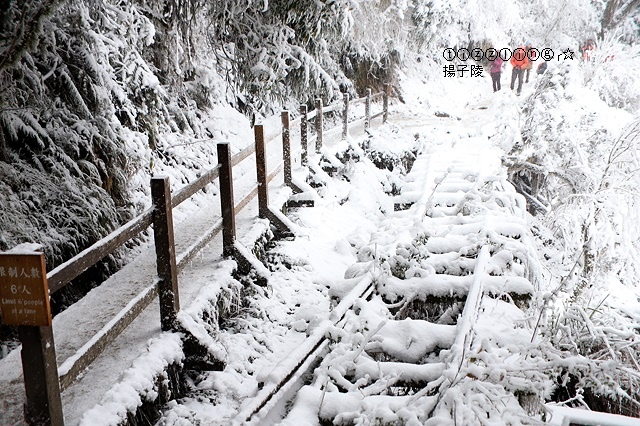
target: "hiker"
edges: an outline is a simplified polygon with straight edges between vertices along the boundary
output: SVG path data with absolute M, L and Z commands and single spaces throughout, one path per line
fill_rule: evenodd
M 490 66 L 490 73 L 492 81 L 493 87 L 493 92 L 501 90 L 501 81 L 500 83 L 502 66 L 504 61 L 500 55 L 498 55 L 492 60 L 490 60 L 491 65 Z
M 527 42 L 525 45 L 525 49 L 527 56 L 527 60 L 528 58 L 527 64 L 524 68 L 526 72 L 526 76 L 525 83 L 529 83 L 529 78 L 530 72 L 533 67 L 533 61 L 537 60 L 536 56 L 537 54 L 536 50 L 532 50 L 532 46 L 531 42 Z
M 590 61 L 592 52 L 593 51 L 595 47 L 594 42 L 591 38 L 581 47 L 582 59 L 584 61 Z
M 512 69 L 511 83 L 510 87 L 513 91 L 516 78 L 518 79 L 517 95 L 519 96 L 521 92 L 523 81 L 523 77 L 524 69 L 529 61 L 527 57 L 526 50 L 524 47 L 518 47 L 513 53 L 510 62 L 513 68 Z
M 537 74 L 540 75 L 544 73 L 546 71 L 547 67 L 547 62 L 545 61 L 541 63 L 540 63 L 537 68 Z

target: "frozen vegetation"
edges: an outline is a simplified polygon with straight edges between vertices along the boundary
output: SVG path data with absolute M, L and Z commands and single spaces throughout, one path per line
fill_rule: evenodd
M 361 425 L 368 422 L 452 424 L 458 419 L 476 424 L 482 411 L 493 423 L 526 424 L 549 420 L 550 404 L 638 417 L 640 411 L 638 343 L 640 259 L 639 174 L 640 108 L 640 5 L 638 1 L 538 0 L 525 2 L 413 0 L 289 1 L 176 1 L 144 2 L 27 0 L 4 3 L 0 12 L 0 250 L 33 240 L 44 245 L 49 270 L 65 261 L 149 206 L 149 177 L 169 173 L 176 188 L 191 181 L 216 163 L 215 142 L 229 140 L 235 153 L 252 142 L 252 124 L 267 121 L 284 109 L 295 112 L 319 96 L 328 104 L 347 92 L 355 98 L 390 81 L 401 102 L 394 106 L 395 122 L 336 145 L 324 154 L 342 167 L 337 177 L 318 174 L 318 208 L 290 213 L 300 232 L 296 240 L 278 243 L 267 256 L 272 275 L 269 289 L 250 284 L 244 292 L 225 261 L 211 274 L 225 285 L 207 289 L 182 314 L 182 321 L 207 334 L 211 349 L 227 362 L 226 370 L 193 377 L 188 396 L 165 407 L 160 424 L 223 424 L 233 418 L 281 359 L 317 329 L 343 344 L 314 375 L 314 384 L 301 389 L 285 425 L 321 414 Z M 521 239 L 493 255 L 487 268 L 513 277 L 508 297 L 478 301 L 475 310 L 506 319 L 505 330 L 476 316 L 478 340 L 458 346 L 449 324 L 391 321 L 384 302 L 363 304 L 348 332 L 327 326 L 331 302 L 346 295 L 359 276 L 373 275 L 386 304 L 434 295 L 420 294 L 422 277 L 445 270 L 464 276 L 476 261 L 431 254 L 471 245 L 463 236 L 427 222 L 401 222 L 394 213 L 394 196 L 422 199 L 426 190 L 406 183 L 414 167 L 405 160 L 431 152 L 469 165 L 486 193 L 519 219 L 513 224 L 464 224 L 470 235 L 517 234 Z M 557 52 L 546 73 L 532 77 L 519 98 L 509 91 L 510 65 L 502 73 L 503 90 L 493 95 L 487 71 L 480 77 L 443 75 L 444 48 L 514 48 L 528 42 Z M 84 424 L 116 424 L 145 399 L 158 398 L 152 378 L 170 362 L 180 362 L 184 354 L 175 334 L 154 337 L 144 358 L 113 372 L 121 381 L 81 418 Z M 321 391 L 331 379 L 344 389 L 360 392 L 367 375 L 369 395 L 390 376 L 431 383 L 403 406 L 333 400 Z M 142 250 L 134 245 L 99 264 L 53 301 L 56 312 L 79 298 Z M 430 356 L 428 368 L 409 370 L 388 364 L 385 375 L 364 352 L 392 352 L 397 360 L 414 362 Z M 451 296 L 468 292 L 471 284 L 453 280 L 433 283 L 429 291 Z M 458 371 L 438 370 L 440 362 L 467 359 L 470 349 L 483 356 Z M 0 358 L 16 347 L 13 329 L 0 325 Z M 596 42 L 589 60 L 581 60 L 580 47 L 589 38 Z M 427 196 L 423 214 L 445 221 Z M 527 307 L 508 299 L 518 292 L 532 296 Z M 202 316 L 222 314 L 230 318 L 212 327 Z M 453 348 L 440 359 L 428 354 L 441 345 Z M 469 203 L 467 214 L 490 208 Z M 576 53 L 573 60 L 556 56 L 567 49 Z M 446 171 L 430 177 L 446 185 Z M 177 221 L 188 221 L 189 211 L 178 214 Z M 471 315 L 458 326 L 470 328 Z M 439 201 L 456 205 L 456 197 Z M 222 303 L 209 304 L 222 293 Z

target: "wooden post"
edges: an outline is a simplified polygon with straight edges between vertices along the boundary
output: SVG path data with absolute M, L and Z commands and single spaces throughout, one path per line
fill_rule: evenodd
M 171 202 L 171 194 L 168 175 L 151 178 L 151 193 L 154 210 L 153 219 L 154 238 L 156 251 L 157 272 L 159 280 L 158 289 L 162 331 L 174 330 L 176 326 L 177 314 L 180 309 L 178 283 L 178 276 L 176 263 L 174 233 Z
M 264 132 L 263 125 L 254 125 L 255 139 L 256 167 L 257 176 L 258 190 L 259 218 L 269 218 L 268 209 L 268 192 L 267 171 L 265 147 Z
M 284 172 L 284 182 L 288 187 L 293 188 L 292 183 L 291 151 L 290 144 L 290 115 L 288 111 L 284 111 L 281 113 L 282 127 L 282 138 L 283 150 Z
M 302 105 L 300 108 L 301 118 L 300 127 L 301 133 L 300 140 L 302 148 L 302 155 L 301 162 L 304 167 L 308 164 L 308 110 L 306 105 Z
M 364 125 L 365 131 L 369 129 L 370 128 L 371 114 L 371 93 L 372 91 L 369 87 L 366 92 L 365 109 L 365 121 Z
M 315 120 L 316 134 L 316 153 L 320 153 L 323 143 L 322 137 L 323 133 L 323 114 L 322 110 L 323 106 L 322 99 L 318 98 L 315 102 L 316 106 L 316 116 Z
M 342 136 L 342 140 L 346 140 L 348 132 L 348 120 L 349 98 L 349 94 L 344 92 L 343 97 L 344 104 L 343 115 L 343 123 Z
M 222 233 L 223 239 L 223 256 L 229 257 L 234 255 L 234 246 L 236 238 L 235 213 L 234 202 L 233 184 L 230 145 L 228 142 L 217 143 L 217 153 L 218 161 L 221 166 L 219 174 L 220 197 L 223 227 Z
M 391 85 L 387 84 L 383 93 L 383 123 L 387 123 L 386 122 L 388 118 L 388 111 L 389 97 L 391 93 Z
M 53 333 L 44 255 L 36 245 L 22 244 L 6 252 L 0 253 L 0 309 L 2 313 L 2 323 L 8 325 L 17 325 L 19 338 L 22 345 L 21 354 L 26 400 L 24 407 L 24 420 L 27 425 L 63 425 L 64 421 L 60 396 L 60 388 Z
M 61 400 L 53 331 L 51 326 L 18 326 L 19 339 L 22 345 L 21 354 L 23 367 L 26 402 L 24 406 L 24 414 L 25 422 L 29 425 L 43 425 L 60 426 L 64 425 L 64 420 Z

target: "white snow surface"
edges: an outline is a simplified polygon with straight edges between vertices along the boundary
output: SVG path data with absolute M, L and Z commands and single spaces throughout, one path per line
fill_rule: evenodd
M 504 127 L 505 118 L 513 126 L 523 99 L 534 90 L 535 81 L 526 86 L 520 99 L 503 84 L 503 91 L 491 94 L 489 78 L 437 78 L 430 63 L 430 80 L 419 77 L 425 69 L 410 69 L 400 82 L 406 104 L 394 103 L 389 125 L 374 124 L 370 139 L 355 131 L 345 142 L 330 137 L 323 152 L 338 168 L 344 165 L 334 156 L 348 149 L 362 156 L 358 142 L 366 139 L 378 149 L 395 155 L 415 148 L 420 154 L 398 197 L 387 195 L 399 173 L 377 169 L 367 160 L 349 163 L 348 180 L 335 179 L 314 167 L 326 185 L 312 192 L 316 205 L 289 213 L 297 237 L 278 243 L 272 251 L 272 269 L 260 268 L 259 274 L 268 277 L 268 287 L 248 286 L 252 301 L 242 306 L 240 285 L 231 275 L 235 262 L 221 258 L 221 237 L 216 237 L 180 275 L 181 323 L 216 355 L 226 361 L 226 369 L 201 375 L 188 397 L 169 403 L 158 425 L 228 425 L 264 384 L 279 379 L 283 364 L 319 331 L 347 341 L 366 328 L 364 351 L 384 350 L 398 359 L 380 369 L 372 358 L 347 353 L 330 355 L 335 364 L 315 378 L 316 384 L 300 389 L 290 412 L 280 424 L 317 424 L 319 415 L 346 421 L 373 419 L 419 424 L 420 415 L 436 407 L 427 424 L 455 424 L 469 424 L 475 413 L 491 409 L 503 416 L 505 424 L 536 424 L 543 421 L 540 412 L 527 413 L 513 396 L 514 391 L 527 391 L 542 399 L 549 396 L 553 384 L 544 371 L 550 368 L 533 330 L 536 318 L 505 300 L 479 297 L 473 324 L 443 325 L 420 320 L 387 321 L 383 301 L 365 304 L 355 299 L 360 325 L 349 330 L 329 325 L 334 306 L 370 273 L 381 294 L 390 299 L 466 295 L 474 285 L 472 275 L 453 278 L 434 275 L 434 270 L 473 271 L 477 261 L 466 256 L 488 241 L 502 246 L 484 265 L 487 276 L 481 291 L 498 294 L 528 294 L 545 290 L 529 282 L 526 269 L 534 257 L 523 200 L 507 182 L 501 158 L 513 143 Z M 67 425 L 115 425 L 126 419 L 126 412 L 157 396 L 154 380 L 166 365 L 184 358 L 178 334 L 160 332 L 157 302 L 153 303 L 62 396 Z M 145 247 L 134 261 L 78 304 L 54 319 L 59 365 L 76 354 L 83 344 L 154 280 L 153 248 Z M 357 379 L 388 377 L 440 382 L 440 398 L 425 394 L 392 399 L 379 395 L 343 398 L 319 388 L 323 377 L 335 379 L 352 367 Z M 216 187 L 207 194 L 196 196 L 173 214 L 180 247 L 186 247 L 220 215 Z M 19 350 L 0 360 L 1 403 L 0 424 L 12 424 L 22 398 Z M 411 263 L 402 280 L 384 272 L 381 260 L 402 257 L 414 238 L 427 235 L 428 260 Z M 257 217 L 253 202 L 238 220 L 239 248 L 249 247 L 269 226 Z M 576 414 L 561 407 L 548 407 L 554 414 L 550 425 L 569 417 L 591 424 L 640 424 L 635 419 L 610 417 L 586 411 Z M 239 116 L 222 110 L 210 126 L 223 135 L 251 141 L 251 131 Z M 251 158 L 234 173 L 237 200 L 250 188 L 255 177 Z M 225 328 L 217 329 L 201 319 L 213 303 L 239 315 L 232 316 Z M 279 179 L 271 185 L 271 205 L 280 207 L 290 192 Z M 452 348 L 425 364 L 403 364 L 420 360 L 437 347 Z M 446 363 L 458 358 L 466 362 L 463 378 Z M 463 327 L 473 332 L 476 340 L 456 342 Z M 410 210 L 394 212 L 394 202 L 416 203 Z M 295 181 L 303 182 L 307 172 L 298 166 L 294 172 Z M 626 310 L 638 314 L 640 307 L 626 298 Z M 449 113 L 448 119 L 434 116 L 436 110 Z M 437 189 L 447 189 L 447 196 L 436 195 Z M 265 120 L 266 125 L 277 126 L 277 120 Z M 539 372 L 524 370 L 540 364 Z M 497 399 L 502 401 L 499 409 L 492 405 Z M 246 146 L 237 142 L 234 152 Z M 428 214 L 431 221 L 416 220 Z M 139 204 L 149 204 L 141 195 Z M 174 150 L 185 149 L 176 142 Z M 450 214 L 457 209 L 467 214 Z

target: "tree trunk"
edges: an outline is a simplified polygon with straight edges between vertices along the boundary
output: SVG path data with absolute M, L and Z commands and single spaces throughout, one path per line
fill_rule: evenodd
M 0 161 L 7 163 L 9 162 L 8 155 L 8 150 L 6 142 L 4 135 L 4 129 L 3 122 L 1 118 L 3 105 L 2 99 L 0 96 Z
M 4 131 L 1 125 L 0 126 L 0 161 L 7 163 L 9 162 L 8 155 L 8 150 L 6 144 L 6 142 L 4 136 Z
M 615 19 L 612 26 L 617 26 L 629 15 L 640 7 L 640 0 L 632 0 L 623 6 L 619 8 L 620 12 L 617 14 L 617 18 L 614 16 Z
M 619 0 L 608 0 L 601 22 L 601 26 L 600 39 L 604 39 L 605 32 L 610 28 L 613 22 L 613 19 L 615 15 L 619 5 Z

